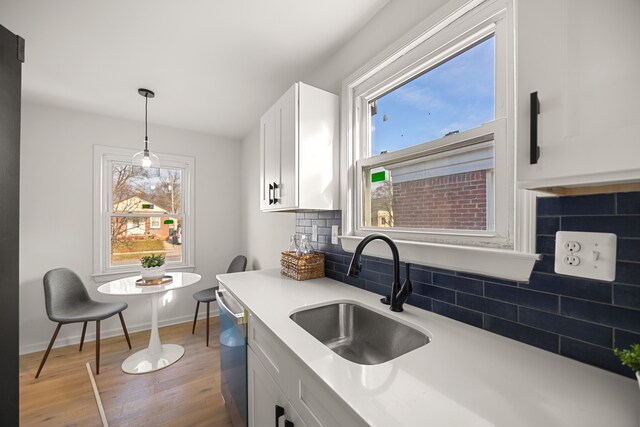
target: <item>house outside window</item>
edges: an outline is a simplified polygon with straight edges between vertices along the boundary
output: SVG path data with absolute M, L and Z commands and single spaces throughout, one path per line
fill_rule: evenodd
M 95 199 L 96 209 L 94 234 L 96 243 L 94 265 L 95 275 L 102 275 L 137 271 L 140 257 L 150 254 L 161 254 L 166 256 L 167 268 L 192 267 L 193 251 L 193 177 L 194 159 L 182 156 L 163 155 L 159 164 L 146 168 L 131 165 L 132 151 L 108 147 L 95 146 Z
M 357 237 L 380 230 L 396 239 L 513 249 L 515 237 L 513 215 L 515 207 L 513 162 L 514 148 L 513 72 L 512 35 L 506 22 L 512 14 L 510 1 L 486 2 L 468 2 L 466 11 L 460 10 L 428 29 L 414 40 L 374 65 L 351 76 L 344 82 L 343 95 L 346 101 L 346 149 L 343 155 L 347 165 L 345 231 Z
M 143 221 L 141 222 L 139 218 L 128 218 L 126 222 L 126 228 L 124 228 L 124 232 L 121 234 L 128 236 L 145 235 L 145 225 Z

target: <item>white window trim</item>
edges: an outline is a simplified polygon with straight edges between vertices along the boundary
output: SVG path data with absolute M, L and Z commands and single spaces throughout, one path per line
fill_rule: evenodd
M 139 269 L 134 265 L 109 267 L 110 241 L 108 230 L 110 200 L 105 196 L 110 193 L 111 179 L 111 172 L 107 166 L 114 162 L 129 163 L 136 150 L 108 146 L 94 145 L 94 167 L 93 210 L 94 272 L 93 277 L 100 281 L 139 273 Z M 194 202 L 195 188 L 194 184 L 195 168 L 195 159 L 192 157 L 162 153 L 158 153 L 161 167 L 174 167 L 183 169 L 181 184 L 183 199 L 182 213 L 178 215 L 185 218 L 184 225 L 182 229 L 183 241 L 183 259 L 181 263 L 167 263 L 167 270 L 190 270 L 195 269 L 194 260 L 195 237 L 194 226 Z M 138 216 L 146 218 L 150 214 L 141 214 Z
M 496 73 L 507 74 L 496 79 L 505 81 L 507 86 L 503 88 L 496 86 L 496 119 L 507 117 L 505 128 L 508 146 L 504 159 L 509 176 L 515 178 L 515 103 L 514 16 L 512 0 L 454 0 L 437 11 L 401 39 L 343 81 L 341 115 L 341 166 L 340 174 L 343 232 L 341 242 L 344 250 L 352 253 L 363 236 L 374 230 L 358 230 L 357 222 L 360 217 L 356 201 L 361 170 L 356 162 L 365 157 L 362 146 L 355 142 L 363 129 L 355 124 L 363 125 L 357 106 L 363 93 L 382 93 L 387 88 L 403 81 L 409 72 L 415 72 L 416 64 L 425 60 L 423 50 L 414 48 L 426 43 L 432 46 L 432 61 L 438 61 L 451 50 L 441 46 L 451 46 L 452 40 L 458 47 L 477 39 L 479 31 L 504 31 L 503 37 L 496 37 L 496 51 L 505 53 L 505 69 L 496 68 Z M 508 181 L 508 205 L 516 208 L 501 213 L 496 210 L 495 215 L 506 215 L 507 233 L 498 248 L 456 245 L 450 240 L 444 242 L 410 241 L 396 230 L 383 230 L 397 242 L 402 260 L 437 267 L 516 280 L 528 280 L 534 264 L 539 257 L 535 252 L 535 194 L 516 189 L 514 178 Z M 365 249 L 365 254 L 388 258 L 390 254 L 387 247 L 375 241 Z M 509 98 L 499 92 L 511 88 Z M 505 99 L 507 104 L 499 105 L 500 99 Z M 455 33 L 463 35 L 456 38 Z

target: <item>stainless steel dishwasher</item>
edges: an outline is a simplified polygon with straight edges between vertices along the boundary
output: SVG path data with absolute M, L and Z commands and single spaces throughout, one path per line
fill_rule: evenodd
M 220 358 L 221 390 L 226 407 L 234 427 L 248 427 L 247 386 L 247 316 L 244 308 L 225 288 L 221 288 L 216 291 L 216 297 L 220 310 Z

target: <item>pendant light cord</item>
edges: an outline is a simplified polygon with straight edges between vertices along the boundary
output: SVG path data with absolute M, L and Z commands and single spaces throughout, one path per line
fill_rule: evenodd
M 148 130 L 147 120 L 148 100 L 148 94 L 145 94 L 145 151 L 149 150 L 148 149 L 148 134 L 147 136 Z

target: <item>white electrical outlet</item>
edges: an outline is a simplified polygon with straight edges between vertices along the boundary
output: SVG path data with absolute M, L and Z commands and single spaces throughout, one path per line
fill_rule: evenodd
M 573 255 L 567 255 L 564 257 L 564 261 L 566 265 L 573 266 L 578 266 L 580 263 L 580 257 Z
M 558 231 L 556 235 L 555 258 L 555 272 L 562 274 L 608 281 L 613 281 L 615 277 L 617 235 L 608 233 L 568 232 Z
M 565 241 L 563 245 L 564 250 L 567 252 L 571 252 L 571 253 L 575 252 L 579 252 L 581 248 L 580 243 L 575 241 Z
M 311 241 L 316 242 L 318 241 L 318 226 L 316 225 L 312 225 L 312 234 Z
M 339 243 L 338 239 L 339 233 L 339 226 L 337 225 L 333 225 L 331 229 L 331 243 L 333 244 L 337 244 Z

